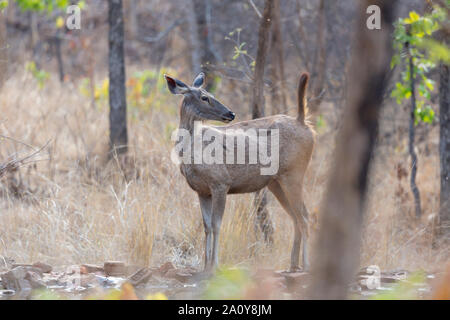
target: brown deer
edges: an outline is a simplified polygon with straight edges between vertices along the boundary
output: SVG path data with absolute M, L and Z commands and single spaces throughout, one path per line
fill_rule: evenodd
M 301 243 L 303 243 L 303 269 L 309 269 L 307 249 L 308 229 L 308 213 L 303 200 L 303 179 L 312 154 L 314 143 L 314 134 L 312 129 L 305 121 L 307 111 L 306 100 L 306 93 L 309 76 L 306 72 L 301 75 L 298 90 L 298 114 L 296 118 L 285 115 L 277 115 L 223 126 L 201 125 L 200 130 L 196 129 L 197 121 L 214 120 L 228 123 L 235 119 L 235 114 L 202 88 L 206 76 L 201 72 L 190 87 L 179 80 L 164 75 L 171 93 L 180 94 L 184 97 L 181 107 L 179 128 L 192 135 L 199 134 L 213 136 L 219 145 L 215 150 L 216 155 L 231 153 L 234 162 L 228 163 L 195 161 L 195 156 L 189 153 L 180 164 L 180 169 L 190 186 L 198 195 L 203 219 L 205 234 L 205 271 L 212 271 L 218 264 L 218 249 L 220 228 L 225 206 L 227 194 L 250 193 L 266 187 L 273 193 L 284 209 L 291 216 L 294 226 L 294 239 L 291 254 L 290 271 L 299 270 L 299 256 Z M 264 166 L 261 162 L 243 161 L 252 158 L 250 145 L 253 139 L 247 134 L 249 130 L 270 133 L 271 137 L 278 135 L 278 141 L 265 139 L 273 154 L 275 148 L 278 153 L 277 171 L 268 174 L 262 174 Z M 241 157 L 241 161 L 236 161 L 234 157 L 239 151 L 239 141 L 245 141 L 245 157 Z M 183 139 L 183 151 L 195 149 L 195 139 Z M 206 148 L 211 141 L 201 139 L 200 145 Z M 178 133 L 178 141 L 182 139 Z M 181 156 L 178 148 L 177 156 Z M 260 133 L 255 137 L 260 139 Z

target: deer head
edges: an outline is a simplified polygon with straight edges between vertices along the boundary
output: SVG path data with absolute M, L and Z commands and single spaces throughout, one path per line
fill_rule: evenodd
M 167 75 L 164 75 L 169 89 L 172 94 L 180 94 L 184 96 L 181 113 L 181 117 L 188 117 L 195 120 L 215 120 L 228 123 L 235 119 L 235 113 L 231 111 L 214 97 L 211 93 L 207 92 L 203 87 L 205 80 L 205 75 L 202 71 L 194 80 L 192 86 L 187 85 L 181 81 L 173 78 Z

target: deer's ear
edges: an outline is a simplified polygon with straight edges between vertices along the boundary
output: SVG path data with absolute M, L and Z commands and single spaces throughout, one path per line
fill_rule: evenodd
M 172 94 L 183 94 L 190 90 L 189 89 L 188 86 L 179 80 L 173 78 L 165 74 L 164 75 L 165 78 L 169 89 Z
M 197 88 L 199 88 L 203 86 L 205 81 L 205 74 L 202 72 L 200 72 L 196 77 L 193 82 L 193 86 Z

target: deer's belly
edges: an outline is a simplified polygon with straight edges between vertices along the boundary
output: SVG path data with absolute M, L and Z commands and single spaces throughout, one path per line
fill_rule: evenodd
M 272 179 L 272 177 L 270 176 L 261 176 L 256 179 L 245 180 L 245 179 L 237 181 L 234 182 L 227 193 L 231 194 L 250 193 L 258 191 L 262 189 L 268 185 Z

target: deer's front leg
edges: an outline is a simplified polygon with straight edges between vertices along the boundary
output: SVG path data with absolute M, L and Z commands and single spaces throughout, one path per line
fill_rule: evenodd
M 211 196 L 207 196 L 199 195 L 200 206 L 201 208 L 202 214 L 205 233 L 205 265 L 204 269 L 206 272 L 211 265 L 212 263 L 212 224 L 212 201 Z
M 217 267 L 218 263 L 218 256 L 219 236 L 222 219 L 225 207 L 226 200 L 227 190 L 226 188 L 221 187 L 212 191 L 212 225 L 214 238 L 213 243 L 213 261 L 211 267 L 213 268 Z

